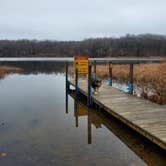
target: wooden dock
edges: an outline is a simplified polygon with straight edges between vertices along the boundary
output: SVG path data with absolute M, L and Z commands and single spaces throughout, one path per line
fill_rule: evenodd
M 166 150 L 166 106 L 162 106 L 151 102 L 128 94 L 120 90 L 107 85 L 102 85 L 98 94 L 93 96 L 92 98 L 94 103 L 98 105 L 103 108 L 113 116 L 115 117 L 148 139 L 159 146 L 163 149 Z M 79 80 L 79 92 L 86 96 L 88 96 L 88 85 L 87 81 L 83 80 Z M 75 86 L 75 85 L 74 81 L 69 81 L 69 84 Z

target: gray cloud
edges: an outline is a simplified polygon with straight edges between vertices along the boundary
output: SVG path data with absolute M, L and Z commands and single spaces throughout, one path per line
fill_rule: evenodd
M 36 39 L 67 40 L 80 40 L 85 38 L 94 37 L 100 37 L 117 36 L 124 35 L 127 33 L 137 34 L 144 33 L 153 33 L 166 34 L 166 9 L 165 11 L 166 4 L 166 0 L 141 0 L 137 1 L 131 0 L 90 0 L 46 0 L 0 0 L 0 39 L 22 39 L 20 38 Z

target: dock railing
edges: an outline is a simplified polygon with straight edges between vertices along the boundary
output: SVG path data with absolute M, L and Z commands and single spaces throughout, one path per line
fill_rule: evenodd
M 93 104 L 93 100 L 92 102 L 93 97 L 92 88 L 92 78 L 95 79 L 97 79 L 97 64 L 104 64 L 104 63 L 108 65 L 108 85 L 111 86 L 113 85 L 113 65 L 122 64 L 129 65 L 129 77 L 128 90 L 128 94 L 133 95 L 134 85 L 134 66 L 135 64 L 150 63 L 159 63 L 165 61 L 165 59 L 155 58 L 131 58 L 125 59 L 119 58 L 121 59 L 113 58 L 107 58 L 109 59 L 103 58 L 89 58 L 88 77 L 88 93 L 87 104 L 90 108 Z M 77 98 L 79 94 L 79 80 L 77 68 L 76 67 L 75 74 L 75 92 Z M 68 72 L 68 63 L 70 62 L 66 62 L 66 89 L 69 89 Z M 93 71 L 92 73 L 92 69 L 93 67 Z

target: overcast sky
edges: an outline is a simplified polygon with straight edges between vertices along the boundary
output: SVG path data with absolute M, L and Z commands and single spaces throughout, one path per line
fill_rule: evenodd
M 166 34 L 166 0 L 0 0 L 0 39 L 22 39 L 22 38 L 43 40 L 47 39 L 56 40 L 81 40 L 86 38 L 95 37 L 108 37 L 112 36 L 115 37 L 122 36 L 128 33 L 133 34 L 149 33 L 162 34 Z

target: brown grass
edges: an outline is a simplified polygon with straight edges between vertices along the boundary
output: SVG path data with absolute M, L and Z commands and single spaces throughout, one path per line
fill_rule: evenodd
M 141 96 L 157 103 L 162 104 L 166 104 L 166 62 L 164 63 L 142 64 L 138 64 L 134 65 L 134 85 L 135 91 L 138 86 L 141 90 Z M 122 82 L 120 83 L 125 83 L 129 81 L 129 65 L 113 65 L 113 79 Z M 97 77 L 103 79 L 109 78 L 108 77 L 108 65 L 97 65 Z M 71 73 L 72 69 L 71 66 L 69 70 Z M 149 96 L 150 92 L 152 92 L 151 95 L 150 94 Z
M 8 74 L 13 73 L 18 73 L 23 71 L 23 69 L 15 67 L 7 66 L 2 65 L 1 67 L 0 65 L 0 79 L 6 77 Z

